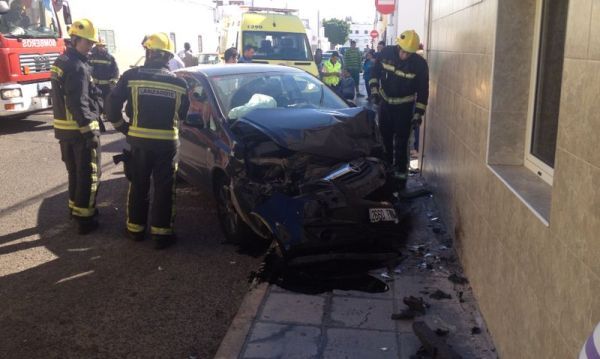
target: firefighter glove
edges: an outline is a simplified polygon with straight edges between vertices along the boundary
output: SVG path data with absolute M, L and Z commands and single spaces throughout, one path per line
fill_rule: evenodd
M 98 148 L 100 144 L 99 137 L 94 135 L 94 136 L 86 138 L 85 141 L 86 148 L 90 149 L 94 149 Z
M 416 112 L 413 116 L 412 121 L 411 123 L 413 127 L 420 127 L 422 123 L 422 118 L 421 114 L 417 113 Z
M 127 135 L 129 129 L 129 125 L 128 123 L 123 121 L 123 122 L 121 125 L 117 126 L 115 126 L 115 129 L 125 135 Z

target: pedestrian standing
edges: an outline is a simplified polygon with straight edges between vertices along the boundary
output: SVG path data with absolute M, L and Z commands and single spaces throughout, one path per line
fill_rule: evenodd
M 226 64 L 233 64 L 237 63 L 238 57 L 237 50 L 233 47 L 228 49 L 227 49 L 224 54 L 224 60 Z
M 89 61 L 92 67 L 92 75 L 93 81 L 96 86 L 101 92 L 102 103 L 105 104 L 108 96 L 118 80 L 119 76 L 119 70 L 115 59 L 108 51 L 104 39 L 100 38 L 98 43 L 93 47 Z M 106 130 L 101 118 L 99 118 L 100 132 L 105 132 Z M 101 106 L 101 113 L 105 115 L 104 106 Z
M 252 63 L 252 60 L 255 53 L 255 47 L 251 45 L 245 45 L 243 49 L 243 51 L 242 56 L 238 59 L 237 63 Z
M 71 214 L 78 224 L 78 233 L 83 235 L 92 232 L 98 227 L 96 205 L 96 197 L 99 184 L 100 172 L 100 148 L 98 114 L 98 107 L 91 94 L 94 90 L 91 77 L 91 69 L 88 63 L 88 54 L 94 44 L 98 42 L 97 30 L 89 19 L 82 19 L 72 23 L 69 33 L 71 40 L 71 47 L 67 48 L 64 54 L 58 57 L 51 68 L 51 74 L 55 136 L 59 141 L 62 159 L 66 166 L 68 174 L 68 191 L 69 197 L 68 206 Z
M 370 97 L 371 93 L 370 89 L 369 82 L 371 78 L 371 70 L 375 62 L 375 53 L 373 50 L 369 50 L 366 55 L 365 62 L 364 60 L 363 67 L 363 77 L 365 85 L 366 92 L 368 97 Z
M 131 147 L 131 156 L 128 163 L 129 185 L 126 223 L 128 236 L 136 241 L 144 240 L 148 222 L 149 196 L 150 183 L 154 185 L 150 232 L 157 249 L 165 248 L 173 244 L 175 240 L 173 228 L 175 209 L 175 181 L 177 168 L 178 130 L 178 121 L 185 119 L 189 105 L 186 83 L 168 70 L 168 63 L 174 56 L 174 45 L 166 33 L 157 33 L 147 37 L 144 46 L 146 50 L 146 61 L 143 66 L 131 69 L 125 72 L 110 95 L 107 108 L 108 118 L 117 130 L 125 134 Z M 125 122 L 122 116 L 122 107 L 127 102 L 125 109 L 130 122 Z
M 319 78 L 320 79 L 322 80 L 323 65 L 322 56 L 322 51 L 320 48 L 315 50 L 314 59 L 315 63 L 317 67 Z
M 382 50 L 380 55 L 372 69 L 370 82 L 372 99 L 376 103 L 381 103 L 379 117 L 379 123 L 386 153 L 386 160 L 394 168 L 394 176 L 399 182 L 401 188 L 405 187 L 408 176 L 408 143 L 412 126 L 421 126 L 422 118 L 425 113 L 429 94 L 429 81 L 428 66 L 423 57 L 415 54 L 419 47 L 420 42 L 419 37 L 413 29 L 403 32 L 397 40 L 397 46 L 387 46 Z
M 198 64 L 198 58 L 195 56 L 193 54 L 190 43 L 186 42 L 184 44 L 184 50 L 179 52 L 178 56 L 183 62 L 185 67 L 190 67 L 199 65 Z
M 335 50 L 331 55 L 331 56 L 323 65 L 323 79 L 322 81 L 336 92 L 338 92 L 339 82 L 340 84 L 341 71 L 342 67 L 339 61 L 339 54 Z
M 356 46 L 356 41 L 352 40 L 350 42 L 351 48 L 347 49 L 344 55 L 344 66 L 349 72 L 355 83 L 355 90 L 359 98 L 363 96 L 359 91 L 359 84 L 361 68 L 362 58 L 361 54 L 359 50 Z

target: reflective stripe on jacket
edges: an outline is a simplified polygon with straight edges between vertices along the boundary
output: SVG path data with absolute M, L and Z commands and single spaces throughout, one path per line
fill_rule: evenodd
M 119 71 L 118 66 L 113 56 L 107 52 L 101 52 L 95 49 L 94 49 L 90 57 L 89 62 L 93 69 L 92 72 L 92 77 L 96 84 L 108 84 L 112 81 L 116 82 L 119 77 Z
M 51 76 L 52 88 L 55 137 L 60 140 L 75 139 L 99 134 L 99 105 L 96 98 L 96 90 L 91 80 L 91 70 L 87 62 L 87 58 L 72 48 L 68 48 L 64 54 L 59 56 L 51 68 Z
M 124 125 L 121 110 L 126 101 L 126 114 L 129 119 L 129 129 L 127 134 L 128 142 L 133 145 L 155 149 L 157 145 L 171 147 L 178 142 L 178 122 L 185 118 L 189 105 L 186 82 L 176 76 L 165 68 L 151 63 L 126 71 L 123 75 L 109 97 L 107 105 L 107 117 L 117 127 Z
M 429 81 L 428 66 L 426 60 L 418 54 L 412 54 L 408 59 L 404 60 L 400 59 L 398 46 L 386 46 L 381 52 L 371 70 L 371 77 L 368 83 L 371 88 L 371 92 L 380 94 L 383 100 L 390 104 L 401 104 L 416 101 L 414 111 L 423 115 L 426 110 L 429 94 Z

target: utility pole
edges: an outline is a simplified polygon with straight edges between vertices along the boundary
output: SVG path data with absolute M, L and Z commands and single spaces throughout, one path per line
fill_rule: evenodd
M 321 27 L 320 16 L 320 12 L 321 11 L 317 10 L 317 48 L 321 48 L 320 31 Z

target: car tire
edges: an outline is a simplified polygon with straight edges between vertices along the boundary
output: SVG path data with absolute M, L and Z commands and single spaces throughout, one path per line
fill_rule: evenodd
M 217 205 L 217 214 L 222 231 L 228 242 L 238 244 L 244 244 L 250 242 L 258 237 L 252 230 L 243 220 L 234 207 L 229 190 L 229 179 L 226 175 L 221 175 L 216 178 L 214 185 L 214 194 Z

